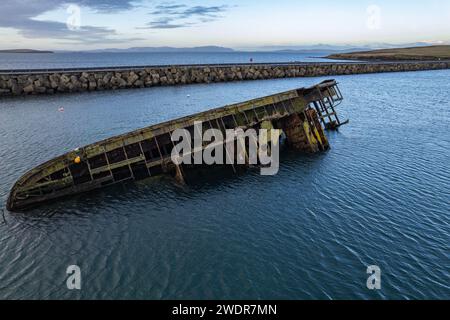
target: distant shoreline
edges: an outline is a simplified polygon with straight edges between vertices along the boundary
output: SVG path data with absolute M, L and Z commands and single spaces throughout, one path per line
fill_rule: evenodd
M 440 46 L 413 47 L 409 48 L 386 49 L 345 53 L 332 54 L 326 57 L 329 59 L 375 61 L 435 61 L 450 60 L 450 46 L 444 45 Z
M 27 49 L 10 49 L 8 50 L 0 50 L 0 53 L 55 53 L 52 51 L 37 50 Z

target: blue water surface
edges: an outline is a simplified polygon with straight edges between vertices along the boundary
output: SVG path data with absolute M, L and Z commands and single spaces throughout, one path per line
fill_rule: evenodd
M 350 118 L 350 123 L 336 132 L 328 133 L 332 149 L 324 154 L 304 155 L 294 152 L 283 153 L 280 171 L 275 177 L 261 176 L 257 170 L 238 175 L 225 175 L 217 179 L 207 179 L 182 187 L 169 178 L 119 186 L 47 205 L 22 214 L 5 213 L 6 224 L 0 219 L 0 298 L 145 299 L 450 299 L 450 71 L 357 75 L 337 77 L 345 99 L 338 112 L 342 119 Z M 26 171 L 42 162 L 76 147 L 131 130 L 219 106 L 320 82 L 324 77 L 210 84 L 1 99 L 0 104 L 0 200 L 4 206 L 10 187 Z M 73 292 L 66 288 L 66 267 L 73 264 L 79 265 L 82 273 L 82 290 Z M 366 268 L 376 264 L 382 269 L 382 289 L 377 291 L 368 290 Z M 62 105 L 65 111 L 57 112 Z
M 268 63 L 272 62 L 276 63 L 283 62 L 330 62 L 331 60 L 323 58 L 334 52 L 327 51 L 309 52 L 219 52 L 215 53 L 201 52 L 192 53 L 186 52 L 137 53 L 127 52 L 95 53 L 89 52 L 85 53 L 81 52 L 47 53 L 0 53 L 0 70 L 25 69 L 73 68 L 86 67 L 103 67 L 165 65 L 188 64 L 210 64 L 233 63 Z

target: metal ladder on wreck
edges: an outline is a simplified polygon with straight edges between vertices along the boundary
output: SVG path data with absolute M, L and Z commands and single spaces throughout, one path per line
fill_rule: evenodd
M 320 120 L 326 130 L 337 130 L 341 126 L 349 123 L 349 119 L 341 122 L 338 116 L 336 111 L 336 107 L 343 101 L 343 97 L 337 85 L 330 87 L 326 87 L 324 91 L 317 87 L 317 92 L 320 99 L 311 103 L 314 107 L 318 114 Z

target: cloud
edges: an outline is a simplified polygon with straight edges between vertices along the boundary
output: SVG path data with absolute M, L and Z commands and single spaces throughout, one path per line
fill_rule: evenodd
M 106 14 L 126 11 L 138 7 L 144 0 L 1 0 L 0 28 L 10 28 L 18 31 L 22 37 L 36 39 L 49 39 L 77 44 L 98 43 L 116 43 L 135 40 L 144 40 L 140 38 L 121 38 L 115 29 L 99 26 L 89 26 L 83 25 L 76 30 L 72 30 L 63 22 L 43 20 L 36 20 L 37 17 L 47 12 L 64 9 L 70 4 L 75 4 L 81 7 L 87 7 L 93 11 Z M 220 18 L 222 13 L 228 9 L 227 5 L 217 6 L 191 6 L 186 4 L 169 2 L 155 6 L 152 13 L 153 20 L 144 27 L 139 29 L 173 29 L 187 27 L 202 23 L 210 22 Z
M 164 4 L 157 5 L 150 15 L 156 16 L 156 19 L 148 23 L 144 28 L 161 29 L 169 29 L 185 27 L 208 22 L 214 21 L 222 17 L 222 15 L 229 7 L 228 5 L 214 6 L 190 6 L 183 4 L 164 3 Z
M 142 29 L 148 29 L 149 27 L 153 29 L 171 29 L 185 27 L 189 25 L 188 23 L 173 23 L 174 19 L 167 17 L 161 17 L 163 18 L 158 18 L 157 20 L 150 22 L 149 22 L 147 27 L 143 27 Z
M 96 10 L 100 12 L 113 12 L 127 10 L 134 8 L 136 5 L 135 3 L 139 1 L 127 0 L 81 0 L 73 1 L 67 0 L 62 2 L 70 3 L 74 3 L 80 6 L 84 6 L 89 7 Z
M 116 31 L 110 28 L 91 26 L 82 26 L 77 30 L 70 30 L 65 23 L 50 21 L 35 20 L 34 18 L 46 12 L 63 7 L 75 1 L 65 0 L 56 1 L 54 0 L 2 0 L 0 19 L 0 27 L 16 29 L 23 36 L 27 38 L 47 38 L 68 40 L 81 43 L 94 42 L 117 42 L 119 39 L 110 38 L 117 35 Z M 99 12 L 114 12 L 131 9 L 133 6 L 133 0 L 127 0 L 123 1 L 117 0 L 79 0 L 74 2 L 80 6 L 84 6 Z
M 221 16 L 219 14 L 227 10 L 228 6 L 224 5 L 221 6 L 212 6 L 208 7 L 204 6 L 196 6 L 189 8 L 188 8 L 181 12 L 181 17 L 185 18 L 196 17 L 204 17 L 217 18 Z
M 155 7 L 155 10 L 151 13 L 154 15 L 162 15 L 173 14 L 177 14 L 180 9 L 183 9 L 187 7 L 186 5 L 182 4 L 162 4 L 164 5 L 159 5 Z

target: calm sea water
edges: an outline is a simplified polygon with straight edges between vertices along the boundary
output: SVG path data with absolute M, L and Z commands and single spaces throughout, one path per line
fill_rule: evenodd
M 350 124 L 329 135 L 332 148 L 329 152 L 307 156 L 292 152 L 284 153 L 279 174 L 272 177 L 260 176 L 256 170 L 237 176 L 224 176 L 180 187 L 169 178 L 119 186 L 44 206 L 24 214 L 5 213 L 6 224 L 0 219 L 0 298 L 42 298 L 233 299 L 450 299 L 450 80 L 450 70 L 337 77 L 346 100 L 340 107 L 341 118 L 351 118 Z M 25 171 L 46 160 L 76 147 L 114 135 L 209 108 L 316 83 L 323 78 L 309 78 L 227 83 L 5 99 L 0 100 L 0 200 L 4 203 L 11 186 Z M 66 290 L 66 267 L 72 264 L 80 265 L 82 273 L 82 291 Z M 382 270 L 382 291 L 369 291 L 366 287 L 366 267 L 377 264 Z M 57 112 L 63 105 L 66 112 Z
M 0 70 L 17 69 L 58 68 L 93 67 L 157 65 L 188 64 L 241 63 L 248 63 L 252 58 L 254 63 L 275 62 L 330 62 L 330 60 L 322 58 L 332 53 L 324 51 L 323 52 L 303 53 L 246 52 L 214 53 L 104 53 L 59 53 L 47 54 L 43 53 L 27 54 L 16 54 L 0 53 Z

